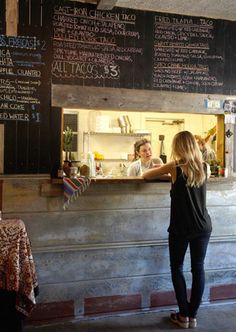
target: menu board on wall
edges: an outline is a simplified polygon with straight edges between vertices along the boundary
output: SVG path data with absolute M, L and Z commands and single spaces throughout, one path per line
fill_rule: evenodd
M 0 35 L 0 121 L 11 121 L 40 122 L 40 115 L 41 101 L 43 98 L 43 84 L 48 83 L 43 79 L 45 76 L 45 65 L 42 54 L 46 44 L 35 37 L 11 36 Z
M 224 46 L 224 40 L 221 32 L 223 27 L 222 22 L 206 18 L 190 17 L 164 14 L 154 14 L 153 44 L 153 56 L 152 79 L 152 85 L 153 89 L 163 89 L 165 90 L 185 92 L 219 93 L 223 91 L 224 81 Z
M 146 84 L 147 78 L 145 74 L 146 61 L 148 56 L 146 44 L 148 39 L 148 33 L 142 26 L 145 17 L 145 13 L 137 15 L 137 12 L 126 10 L 102 11 L 96 10 L 96 6 L 68 3 L 63 2 L 54 6 L 53 19 L 53 56 L 52 73 L 53 83 L 104 86 L 134 88 L 146 88 Z
M 67 84 L 91 86 L 130 88 L 203 93 L 230 93 L 231 87 L 228 86 L 229 77 L 225 78 L 226 66 L 231 65 L 225 59 L 225 51 L 227 47 L 227 35 L 222 33 L 225 29 L 226 21 L 202 18 L 115 8 L 111 11 L 105 11 L 97 10 L 95 5 L 82 4 L 77 2 L 56 1 L 53 8 L 53 51 L 52 80 L 54 84 Z

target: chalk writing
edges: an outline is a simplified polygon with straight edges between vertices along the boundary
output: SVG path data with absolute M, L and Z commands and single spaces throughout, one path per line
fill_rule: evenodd
M 45 69 L 45 65 L 40 52 L 45 45 L 34 37 L 18 37 L 4 36 L 0 35 L 0 120 L 7 121 L 13 120 L 16 121 L 33 121 L 40 122 L 40 116 L 41 94 L 42 74 Z
M 188 91 L 205 91 L 206 87 L 213 88 L 218 88 L 220 90 L 223 86 L 223 76 L 224 54 L 222 49 L 216 48 L 215 33 L 215 25 L 213 20 L 200 18 L 177 17 L 170 15 L 155 15 L 154 20 L 154 32 L 152 82 L 152 88 L 164 89 L 187 92 Z M 217 62 L 218 72 L 213 72 Z M 215 48 L 218 52 L 211 53 Z
M 69 84 L 126 88 L 135 88 L 203 93 L 225 93 L 234 79 L 226 77 L 227 67 L 226 59 L 231 57 L 232 53 L 226 52 L 221 30 L 226 25 L 218 20 L 161 13 L 145 12 L 116 8 L 111 11 L 98 11 L 95 5 L 78 3 L 58 0 L 53 9 L 53 49 L 52 80 L 53 84 Z M 6 70 L 11 70 L 9 65 Z
M 13 36 L 9 36 L 1 35 L 0 38 L 0 47 L 4 46 L 6 47 L 10 47 L 26 49 L 36 49 L 36 37 L 30 37 L 16 36 L 18 37 Z
M 95 6 L 85 6 L 81 4 L 73 4 L 73 7 L 69 3 L 65 5 L 55 5 L 53 15 L 53 55 L 52 74 L 53 82 L 59 82 L 55 79 L 72 79 L 84 84 L 93 81 L 105 80 L 116 81 L 121 78 L 121 68 L 126 64 L 131 64 L 135 62 L 138 56 L 143 55 L 143 38 L 142 34 L 136 27 L 136 23 L 137 17 L 136 13 L 115 11 L 117 12 L 95 10 Z

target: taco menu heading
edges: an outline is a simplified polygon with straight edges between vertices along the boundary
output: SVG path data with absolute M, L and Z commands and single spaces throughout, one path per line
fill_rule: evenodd
M 53 55 L 52 74 L 53 84 L 71 84 L 92 86 L 146 89 L 172 91 L 204 93 L 230 93 L 229 79 L 225 79 L 226 66 L 231 66 L 230 60 L 231 55 L 226 52 L 227 45 L 230 41 L 226 32 L 231 22 L 202 18 L 138 11 L 116 8 L 112 11 L 97 11 L 96 6 L 62 1 L 53 7 Z M 221 33 L 223 28 L 226 35 Z

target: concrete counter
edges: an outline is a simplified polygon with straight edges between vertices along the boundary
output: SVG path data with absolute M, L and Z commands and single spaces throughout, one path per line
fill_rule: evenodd
M 82 317 L 88 314 L 100 314 L 132 310 L 136 310 L 173 305 L 175 301 L 170 275 L 167 240 L 168 236 L 167 229 L 169 223 L 170 203 L 170 182 L 155 182 L 147 183 L 140 179 L 102 179 L 91 183 L 89 189 L 70 205 L 67 211 L 62 210 L 63 200 L 62 184 L 56 181 L 52 184 L 50 179 L 44 178 L 27 179 L 2 177 L 2 209 L 5 217 L 20 218 L 25 222 L 31 242 L 39 280 L 40 292 L 38 299 L 38 308 L 31 319 L 51 319 L 57 317 Z M 211 178 L 208 182 L 207 203 L 213 224 L 213 231 L 206 261 L 206 286 L 203 301 L 208 302 L 227 299 L 236 299 L 236 255 L 236 178 Z M 190 279 L 190 266 L 186 263 L 185 268 L 188 284 Z

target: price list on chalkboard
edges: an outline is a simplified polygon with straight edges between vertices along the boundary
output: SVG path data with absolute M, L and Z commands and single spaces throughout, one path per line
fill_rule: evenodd
M 76 3 L 72 5 L 63 1 L 60 6 L 55 4 L 53 14 L 53 53 L 52 76 L 53 83 L 118 87 L 139 88 L 144 86 L 145 78 L 143 71 L 146 59 L 144 55 L 145 43 L 145 29 L 139 27 L 143 24 L 143 14 L 137 15 L 135 11 L 124 10 L 102 11 L 96 9 L 96 6 Z
M 157 14 L 154 15 L 153 44 L 153 56 L 152 85 L 153 89 L 160 89 L 173 91 L 190 92 L 216 92 L 221 93 L 223 88 L 224 62 L 224 52 L 222 34 L 220 34 L 219 21 L 203 18 L 195 18 L 183 16 Z
M 227 21 L 204 18 L 125 9 L 126 8 L 115 8 L 111 11 L 98 11 L 96 6 L 91 4 L 80 4 L 76 2 L 57 1 L 53 8 L 53 49 L 52 82 L 56 84 L 66 84 L 90 86 L 145 89 L 183 92 L 228 94 L 235 90 L 236 84 L 233 73 L 235 48 L 231 31 L 232 27 Z
M 35 37 L 11 36 L 0 35 L 0 121 L 28 121 L 40 122 L 40 106 L 42 98 L 42 80 L 45 69 L 45 64 L 42 58 L 41 51 L 44 47 L 44 43 Z

